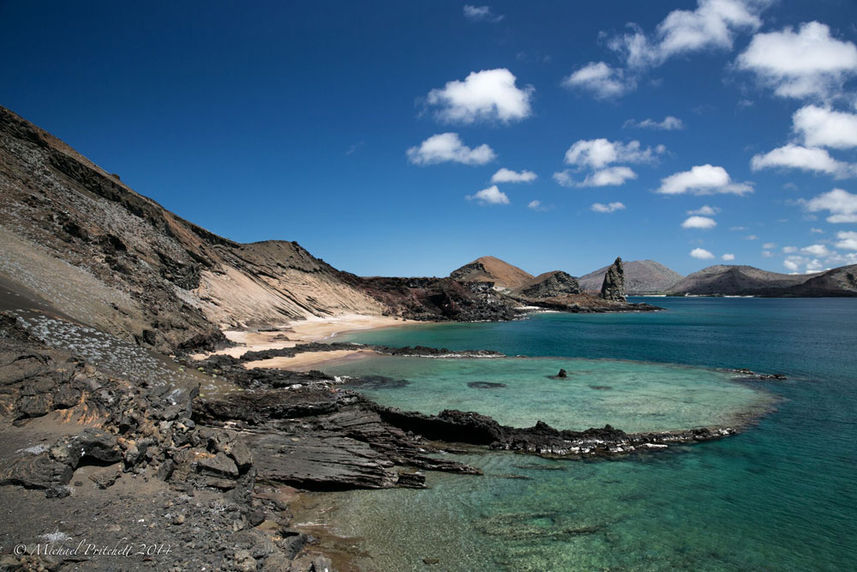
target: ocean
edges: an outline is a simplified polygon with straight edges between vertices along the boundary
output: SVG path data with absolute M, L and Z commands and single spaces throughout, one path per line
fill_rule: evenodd
M 328 372 L 344 375 L 378 374 L 399 383 L 380 383 L 360 390 L 381 403 L 435 413 L 446 407 L 479 411 L 510 425 L 527 426 L 539 418 L 559 428 L 577 429 L 608 424 L 631 432 L 753 422 L 738 435 L 718 441 L 606 460 L 553 460 L 520 454 L 472 449 L 453 457 L 483 469 L 484 476 L 427 473 L 428 489 L 323 493 L 316 497 L 324 510 L 297 516 L 328 525 L 362 568 L 376 570 L 667 570 L 853 570 L 857 555 L 857 300 L 845 299 L 656 298 L 645 300 L 668 311 L 636 314 L 536 314 L 525 320 L 503 323 L 437 324 L 354 333 L 340 339 L 367 343 L 495 350 L 517 358 L 444 360 L 420 358 L 377 358 L 338 365 Z M 735 381 L 734 367 L 787 375 L 786 381 Z M 561 366 L 570 373 L 567 379 L 551 379 Z

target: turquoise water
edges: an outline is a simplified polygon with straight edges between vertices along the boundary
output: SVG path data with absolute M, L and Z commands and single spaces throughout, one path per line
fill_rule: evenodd
M 430 473 L 428 490 L 356 491 L 324 497 L 334 509 L 312 518 L 335 523 L 334 533 L 351 538 L 369 555 L 360 561 L 362 568 L 384 570 L 424 570 L 423 558 L 437 559 L 438 570 L 581 570 L 604 569 L 663 570 L 851 570 L 857 560 L 857 342 L 857 300 L 654 299 L 670 311 L 656 314 L 598 315 L 543 314 L 515 323 L 431 326 L 370 332 L 349 337 L 357 341 L 398 345 L 422 344 L 456 349 L 487 348 L 514 355 L 633 360 L 718 368 L 741 367 L 788 374 L 789 381 L 764 383 L 760 386 L 782 398 L 775 411 L 737 437 L 693 446 L 671 447 L 669 451 L 609 461 L 548 460 L 519 454 L 481 452 L 460 456 L 485 470 L 484 478 Z
M 360 376 L 378 375 L 395 380 L 406 380 L 408 384 L 390 384 L 357 389 L 380 404 L 431 414 L 447 409 L 480 412 L 512 427 L 531 427 L 539 420 L 559 429 L 582 430 L 609 424 L 629 432 L 682 430 L 700 426 L 729 426 L 740 422 L 754 412 L 764 409 L 771 401 L 768 395 L 747 385 L 732 381 L 734 374 L 696 367 L 618 360 L 590 360 L 578 358 L 514 358 L 430 359 L 414 357 L 377 357 L 324 368 L 328 374 Z M 567 371 L 567 378 L 553 378 L 561 368 Z M 490 387 L 471 387 L 472 383 L 498 384 Z

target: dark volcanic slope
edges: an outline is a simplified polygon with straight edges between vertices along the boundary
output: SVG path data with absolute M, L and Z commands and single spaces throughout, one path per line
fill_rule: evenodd
M 857 264 L 833 269 L 812 277 L 801 284 L 787 288 L 782 295 L 786 296 L 807 297 L 830 296 L 857 296 Z
M 624 262 L 626 293 L 632 295 L 664 293 L 682 278 L 680 274 L 653 260 L 643 260 L 639 261 Z M 604 278 L 609 266 L 605 266 L 578 279 L 581 289 L 587 292 L 600 292 Z
M 764 271 L 750 266 L 739 266 L 715 265 L 699 271 L 688 276 L 673 286 L 668 293 L 678 295 L 688 294 L 693 295 L 766 295 L 770 296 L 783 295 L 785 289 L 798 285 L 806 281 L 814 275 L 795 275 L 781 274 Z
M 455 270 L 450 274 L 450 278 L 465 282 L 492 282 L 497 288 L 512 290 L 522 287 L 533 279 L 533 275 L 519 268 L 492 256 L 486 256 L 477 259 Z
M 383 306 L 365 293 L 343 282 L 337 271 L 292 242 L 235 243 L 211 233 L 172 214 L 153 201 L 137 193 L 51 135 L 0 106 L 0 236 L 4 248 L 0 257 L 0 276 L 43 297 L 80 322 L 168 351 L 181 347 L 204 346 L 220 338 L 220 325 L 239 326 L 345 312 L 380 313 Z

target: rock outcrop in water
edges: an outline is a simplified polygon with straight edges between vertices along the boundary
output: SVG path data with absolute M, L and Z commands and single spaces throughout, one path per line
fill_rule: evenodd
M 635 261 L 623 261 L 626 292 L 628 296 L 659 294 L 663 294 L 670 290 L 672 286 L 681 280 L 683 276 L 671 269 L 653 260 L 639 260 Z M 586 292 L 599 293 L 609 266 L 605 266 L 578 278 L 582 290 Z
M 624 302 L 626 299 L 624 269 L 621 257 L 618 257 L 608 269 L 605 275 L 600 294 L 601 299 Z
M 552 271 L 540 275 L 534 278 L 515 290 L 514 294 L 525 298 L 536 299 L 550 298 L 570 294 L 580 294 L 581 290 L 577 280 L 566 272 L 560 271 Z

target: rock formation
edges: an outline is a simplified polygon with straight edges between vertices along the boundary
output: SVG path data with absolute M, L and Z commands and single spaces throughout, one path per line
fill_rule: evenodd
M 621 257 L 618 257 L 608 269 L 605 275 L 600 294 L 601 299 L 624 302 L 626 300 L 624 270 Z
M 653 260 L 638 260 L 636 261 L 623 261 L 625 280 L 626 294 L 630 296 L 638 295 L 665 294 L 673 285 L 682 280 L 683 276 L 671 269 Z M 578 278 L 579 283 L 582 291 L 596 293 L 600 292 L 604 277 L 610 266 L 605 266 Z
M 532 279 L 517 289 L 513 294 L 529 298 L 547 298 L 569 294 L 580 294 L 581 290 L 577 280 L 566 272 L 560 271 L 552 271 L 540 275 Z

